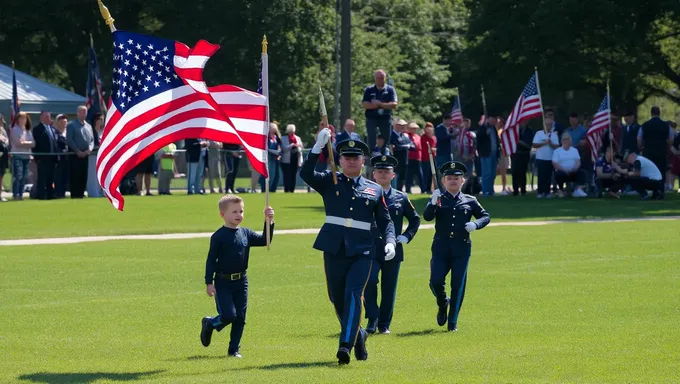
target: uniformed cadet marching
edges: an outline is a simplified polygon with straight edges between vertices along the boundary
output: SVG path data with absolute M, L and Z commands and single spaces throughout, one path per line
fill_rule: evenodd
M 398 161 L 394 156 L 381 155 L 371 158 L 371 164 L 375 181 L 383 188 L 385 201 L 395 228 L 395 234 L 399 234 L 397 237 L 396 256 L 388 258 L 383 251 L 383 237 L 375 224 L 373 230 L 376 240 L 376 257 L 368 284 L 365 291 L 365 298 L 366 316 L 368 324 L 365 330 L 369 333 L 375 333 L 377 328 L 381 334 L 388 334 L 393 314 L 400 265 L 404 258 L 403 245 L 409 243 L 415 236 L 420 224 L 420 218 L 408 198 L 407 193 L 390 188 L 391 180 L 395 177 L 394 168 L 398 165 Z M 381 299 L 380 306 L 378 306 L 378 276 L 381 272 Z M 408 219 L 408 226 L 402 235 L 403 217 Z
M 337 173 L 337 186 L 330 171 L 315 172 L 314 168 L 320 153 L 330 138 L 330 130 L 324 129 L 318 133 L 316 143 L 302 166 L 300 174 L 302 179 L 322 196 L 325 208 L 326 218 L 314 244 L 314 248 L 323 251 L 325 272 L 329 297 L 334 307 L 341 324 L 339 346 L 336 356 L 340 364 L 348 364 L 350 360 L 350 352 L 354 346 L 354 353 L 357 360 L 365 360 L 369 357 L 366 348 L 367 332 L 360 327 L 363 306 L 362 299 L 365 287 L 369 278 L 374 257 L 374 241 L 371 231 L 371 225 L 375 221 L 385 240 L 384 251 L 389 258 L 394 257 L 396 243 L 393 224 L 383 197 L 383 190 L 379 185 L 362 177 L 361 172 L 365 156 L 368 152 L 368 146 L 360 141 L 350 139 L 336 144 L 336 149 L 340 156 L 339 160 L 343 173 Z
M 448 162 L 441 166 L 440 171 L 445 191 L 435 190 L 423 213 L 423 218 L 427 221 L 435 220 L 435 233 L 432 246 L 432 256 L 430 264 L 430 288 L 435 296 L 439 309 L 437 315 L 437 322 L 440 327 L 446 324 L 448 319 L 448 331 L 457 331 L 457 323 L 464 296 L 466 284 L 468 265 L 471 254 L 471 246 L 470 233 L 483 228 L 490 223 L 490 216 L 473 196 L 461 193 L 461 186 L 465 183 L 464 175 L 467 171 L 466 166 L 459 162 Z M 451 270 L 451 298 L 446 296 L 445 279 Z M 477 220 L 469 221 L 473 215 Z

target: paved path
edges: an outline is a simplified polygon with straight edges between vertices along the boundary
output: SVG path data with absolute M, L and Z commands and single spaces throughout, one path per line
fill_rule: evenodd
M 101 236 L 58 238 L 24 239 L 8 240 L 0 240 L 0 246 L 44 245 L 49 244 L 68 244 L 117 240 L 156 240 L 179 239 L 209 238 L 213 232 L 204 232 L 200 233 L 182 233 L 160 234 L 136 235 Z M 612 219 L 559 220 L 537 221 L 518 221 L 496 222 L 490 223 L 489 227 L 506 226 L 530 226 L 551 225 L 565 223 L 597 223 L 620 222 L 647 221 L 665 221 L 680 220 L 680 216 L 664 216 L 662 217 L 632 218 Z M 311 228 L 309 229 L 286 229 L 276 230 L 276 235 L 295 234 L 317 234 L 319 229 Z M 434 228 L 434 224 L 424 224 L 419 227 L 422 229 L 430 229 Z

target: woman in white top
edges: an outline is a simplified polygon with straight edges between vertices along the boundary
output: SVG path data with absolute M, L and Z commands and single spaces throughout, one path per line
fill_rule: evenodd
M 31 157 L 31 149 L 35 147 L 34 139 L 31 130 L 31 123 L 29 115 L 24 112 L 20 112 L 16 118 L 15 124 L 12 128 L 10 134 L 10 139 L 12 156 L 12 172 L 13 178 L 12 189 L 13 199 L 18 200 L 23 200 L 23 192 L 28 176 L 28 169 Z
M 301 138 L 295 134 L 297 128 L 292 123 L 286 126 L 286 135 L 281 137 L 282 156 L 281 157 L 281 165 L 283 172 L 284 192 L 290 193 L 294 192 L 297 180 L 298 169 L 302 161 L 302 153 L 303 147 Z
M 552 132 L 552 128 L 554 119 L 550 117 L 544 117 L 544 129 L 536 132 L 533 138 L 532 147 L 536 149 L 537 184 L 537 198 L 550 198 L 550 186 L 553 172 L 552 157 L 554 149 L 559 147 L 559 141 L 557 137 L 557 133 Z
M 587 197 L 587 194 L 582 190 L 583 180 L 583 174 L 580 170 L 581 162 L 579 153 L 577 149 L 571 146 L 571 136 L 568 132 L 564 132 L 561 138 L 562 146 L 556 149 L 553 154 L 552 163 L 555 169 L 555 178 L 559 188 L 559 197 L 565 197 L 564 184 L 568 182 L 575 182 L 576 186 L 572 194 L 573 197 Z

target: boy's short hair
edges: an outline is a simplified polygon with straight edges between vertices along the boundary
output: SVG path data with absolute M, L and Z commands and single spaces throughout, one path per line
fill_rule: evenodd
M 230 203 L 242 203 L 243 199 L 237 195 L 229 194 L 225 195 L 219 200 L 218 205 L 220 212 L 224 212 L 227 208 Z

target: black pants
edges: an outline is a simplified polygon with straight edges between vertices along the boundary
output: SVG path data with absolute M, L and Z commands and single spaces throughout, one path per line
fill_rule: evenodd
M 418 185 L 421 189 L 421 191 L 424 190 L 423 177 L 421 167 L 421 162 L 417 160 L 409 159 L 408 164 L 408 168 L 406 174 L 406 181 L 405 179 L 406 191 L 407 193 L 411 193 L 411 187 L 413 186 L 414 178 L 416 179 Z
M 70 168 L 69 177 L 71 198 L 83 198 L 87 182 L 88 160 L 88 156 L 81 158 L 76 155 L 69 155 L 69 170 Z
M 54 189 L 55 173 L 56 163 L 55 165 L 56 156 L 36 156 L 37 171 L 36 190 L 36 197 L 41 200 L 48 200 L 54 198 Z
M 298 168 L 298 159 L 299 153 L 291 154 L 290 163 L 286 164 L 283 163 L 281 164 L 283 172 L 284 192 L 292 193 L 295 192 L 295 188 L 297 180 Z
M 522 153 L 518 152 L 511 156 L 512 166 L 512 174 L 513 194 L 517 195 L 521 192 L 522 195 L 526 194 L 527 172 L 528 165 L 530 160 L 530 153 Z
M 663 186 L 664 185 L 665 187 L 667 168 L 668 170 L 668 158 L 665 156 L 649 156 L 649 157 L 645 155 L 649 160 L 655 164 L 661 173 Z
M 613 179 L 597 179 L 598 186 L 600 190 L 608 189 L 611 192 L 617 192 L 621 190 L 626 182 L 627 181 L 622 178 L 621 177 L 615 180 Z
M 537 194 L 550 194 L 550 187 L 552 179 L 553 171 L 553 166 L 551 160 L 540 160 L 536 159 L 537 173 L 537 185 Z
M 579 170 L 573 171 L 575 172 L 568 173 L 561 171 L 555 171 L 555 179 L 558 186 L 559 190 L 563 191 L 565 183 L 572 182 L 577 184 L 575 185 L 582 185 L 583 181 L 582 172 Z
M 630 178 L 626 180 L 638 194 L 642 197 L 647 197 L 648 195 L 647 190 L 653 190 L 653 197 L 664 197 L 664 189 L 665 185 L 663 180 L 653 180 L 648 178 L 640 177 L 635 178 Z
M 57 163 L 55 168 L 54 185 L 54 198 L 65 198 L 65 193 L 68 189 L 69 179 L 69 165 L 68 156 L 62 155 L 61 160 Z
M 240 161 L 240 157 L 235 157 L 230 153 L 226 152 L 225 163 L 229 170 L 229 172 L 226 177 L 225 186 L 225 190 L 235 191 L 235 179 L 237 175 L 238 170 Z
M 232 281 L 222 280 L 218 278 L 215 282 L 216 293 L 215 298 L 218 315 L 210 320 L 213 326 L 219 332 L 231 323 L 230 339 L 228 353 L 232 354 L 239 351 L 240 343 L 244 329 L 247 309 L 248 295 L 248 282 L 247 278 L 240 280 Z
M 406 182 L 408 165 L 408 158 L 406 152 L 395 152 L 395 157 L 399 162 L 395 170 L 396 175 L 397 173 L 396 186 L 396 190 L 402 191 L 404 186 Z

